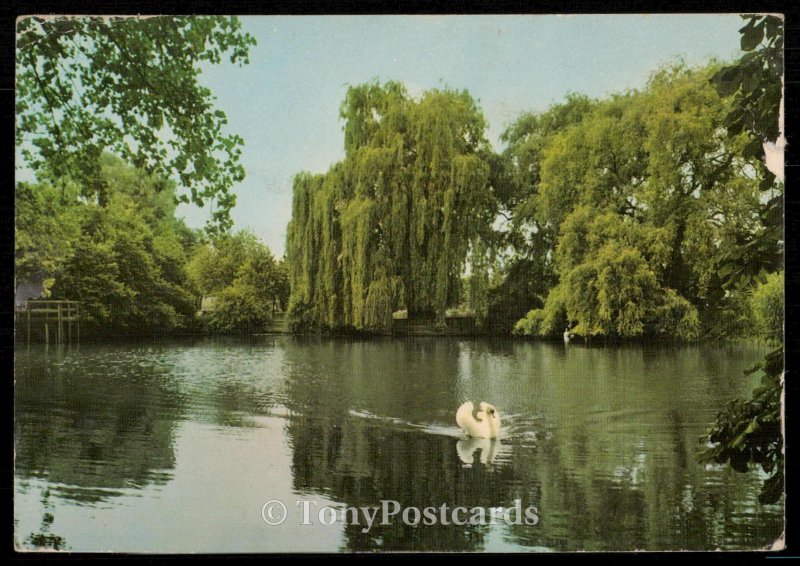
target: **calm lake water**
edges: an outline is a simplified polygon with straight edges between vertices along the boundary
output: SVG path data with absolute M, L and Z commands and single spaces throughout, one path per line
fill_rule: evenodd
M 726 400 L 749 394 L 759 378 L 741 373 L 767 351 L 753 346 L 612 347 L 438 338 L 353 340 L 258 337 L 244 341 L 207 339 L 191 342 L 86 345 L 63 350 L 21 346 L 16 353 L 16 407 L 15 534 L 18 547 L 95 551 L 156 552 L 258 552 L 395 550 L 539 551 L 665 549 L 756 549 L 772 543 L 783 530 L 783 505 L 759 506 L 760 473 L 739 474 L 726 467 L 698 463 L 699 438 Z M 321 524 L 319 508 L 378 507 L 390 499 L 406 507 L 490 507 L 536 506 L 537 524 L 404 525 L 398 515 L 386 525 Z M 503 419 L 503 436 L 496 442 L 464 440 L 454 421 L 455 409 L 467 399 L 495 403 Z M 285 503 L 288 517 L 276 527 L 262 519 L 262 506 L 272 499 Z M 305 500 L 312 524 L 301 525 Z

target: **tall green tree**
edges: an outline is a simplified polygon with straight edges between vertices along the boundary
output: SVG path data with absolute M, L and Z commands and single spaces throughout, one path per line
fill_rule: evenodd
M 251 232 L 243 230 L 238 232 L 219 235 L 212 239 L 197 246 L 187 268 L 189 280 L 203 297 L 213 297 L 215 301 L 206 322 L 211 330 L 222 332 L 251 332 L 260 330 L 278 308 L 285 309 L 288 301 L 288 277 L 283 262 L 277 262 L 268 248 Z
M 234 63 L 247 64 L 249 47 L 256 41 L 242 30 L 237 18 L 160 16 L 154 17 L 25 17 L 17 22 L 16 142 L 27 164 L 42 179 L 71 179 L 79 185 L 84 196 L 105 204 L 110 194 L 99 158 L 108 151 L 150 174 L 178 179 L 182 190 L 174 196 L 180 201 L 201 205 L 214 200 L 213 228 L 226 230 L 231 224 L 229 212 L 236 200 L 231 188 L 245 177 L 239 161 L 242 138 L 225 133 L 226 115 L 214 107 L 212 92 L 199 82 L 202 64 L 219 64 L 224 56 Z
M 250 231 L 243 230 L 233 233 L 221 234 L 202 244 L 197 247 L 188 264 L 187 268 L 188 276 L 203 297 L 212 296 L 233 284 L 242 266 L 253 253 L 262 245 L 256 236 Z
M 74 255 L 74 247 L 80 232 L 81 205 L 76 198 L 77 188 L 73 183 L 59 188 L 48 182 L 38 183 L 19 182 L 15 186 L 15 276 L 18 281 L 28 281 L 40 275 L 50 284 L 55 273 L 61 269 L 65 261 Z
M 665 285 L 661 267 L 668 261 L 669 247 L 666 243 L 668 230 L 618 215 L 614 211 L 582 205 L 569 214 L 561 228 L 562 232 L 555 254 L 559 283 L 549 294 L 544 312 L 533 310 L 517 327 L 517 333 L 550 335 L 560 334 L 568 324 L 573 333 L 583 336 L 638 337 L 648 334 L 690 339 L 698 336 L 699 324 L 697 312 L 687 300 Z
M 550 255 L 558 282 L 553 301 L 544 301 L 563 315 L 575 333 L 590 336 L 634 337 L 652 333 L 688 338 L 698 336 L 700 321 L 709 329 L 720 324 L 718 312 L 738 297 L 735 293 L 724 293 L 719 274 L 732 249 L 762 229 L 758 214 L 759 200 L 758 179 L 751 174 L 757 162 L 744 151 L 749 140 L 745 134 L 729 135 L 721 126 L 729 109 L 729 101 L 721 97 L 709 81 L 717 67 L 690 68 L 677 63 L 654 71 L 644 90 L 624 93 L 596 102 L 576 119 L 546 138 L 539 149 L 538 182 L 518 207 L 521 213 L 532 216 L 542 232 L 551 232 L 551 246 L 543 252 Z M 516 329 L 524 333 L 535 327 L 539 333 L 563 332 L 549 323 L 543 326 L 530 321 L 557 320 L 562 315 L 534 312 Z
M 292 217 L 287 234 L 287 253 L 292 291 L 289 312 L 295 325 L 328 328 L 387 329 L 394 309 L 406 307 L 411 317 L 428 316 L 443 322 L 446 308 L 459 302 L 462 275 L 473 243 L 488 236 L 497 205 L 491 184 L 491 150 L 484 136 L 486 121 L 467 91 L 428 91 L 417 101 L 408 96 L 401 84 L 391 82 L 384 85 L 373 83 L 350 88 L 340 111 L 344 124 L 346 158 L 324 175 L 299 174 L 295 180 Z
M 497 284 L 489 288 L 488 323 L 499 332 L 508 332 L 513 324 L 531 309 L 542 307 L 549 291 L 557 281 L 552 258 L 557 233 L 553 224 L 537 213 L 539 196 L 542 188 L 541 168 L 544 152 L 555 135 L 582 121 L 598 103 L 581 94 L 570 94 L 564 103 L 558 104 L 541 113 L 528 113 L 521 116 L 504 131 L 500 139 L 506 146 L 502 154 L 496 155 L 490 163 L 492 167 L 492 182 L 499 205 L 500 220 L 506 222 L 497 232 L 492 247 L 498 256 Z
M 88 201 L 77 206 L 79 233 L 74 234 L 67 247 L 70 252 L 52 273 L 54 297 L 81 301 L 85 325 L 106 332 L 133 333 L 170 330 L 188 326 L 193 318 L 196 302 L 185 269 L 192 239 L 182 221 L 175 218 L 174 183 L 124 164 L 116 157 L 105 155 L 101 157 L 101 173 L 109 190 L 105 207 Z M 62 214 L 69 215 L 74 213 L 68 208 Z M 18 234 L 25 232 L 18 227 Z

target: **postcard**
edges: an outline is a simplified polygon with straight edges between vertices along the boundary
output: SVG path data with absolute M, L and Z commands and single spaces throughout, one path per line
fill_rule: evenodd
M 187 554 L 208 553 L 779 551 L 784 548 L 783 355 L 784 308 L 783 17 L 777 14 L 398 15 L 302 16 L 32 16 L 17 19 L 16 58 L 14 541 L 18 552 Z

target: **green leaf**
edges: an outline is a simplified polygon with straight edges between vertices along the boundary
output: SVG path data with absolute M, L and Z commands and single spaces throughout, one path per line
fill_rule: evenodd
M 766 21 L 766 37 L 771 38 L 783 35 L 783 28 L 784 24 L 782 18 L 775 16 L 767 16 Z
M 217 17 L 186 18 L 165 16 L 145 20 L 122 18 L 59 17 L 42 21 L 43 32 L 22 19 L 18 27 L 22 34 L 17 62 L 18 98 L 18 138 L 31 138 L 28 164 L 40 176 L 68 177 L 86 188 L 86 197 L 103 199 L 102 187 L 97 184 L 98 167 L 95 162 L 104 151 L 115 153 L 148 170 L 177 176 L 182 168 L 161 167 L 167 154 L 177 155 L 173 163 L 194 163 L 222 138 L 219 125 L 226 121 L 222 111 L 213 107 L 214 96 L 197 81 L 200 61 L 214 59 L 213 53 L 231 51 L 245 55 L 253 39 L 226 19 Z M 218 188 L 238 182 L 240 154 L 228 147 L 204 160 L 194 176 L 180 175 L 183 191 L 215 198 Z M 227 222 L 230 212 L 224 205 L 218 210 L 221 220 Z M 159 135 L 164 125 L 170 126 L 171 138 Z
M 741 49 L 745 51 L 751 51 L 761 43 L 764 37 L 764 23 L 762 23 L 745 29 L 745 30 L 741 38 Z
M 742 72 L 740 68 L 735 66 L 724 68 L 715 74 L 712 79 L 716 86 L 719 94 L 724 97 L 732 95 L 739 89 L 742 78 Z

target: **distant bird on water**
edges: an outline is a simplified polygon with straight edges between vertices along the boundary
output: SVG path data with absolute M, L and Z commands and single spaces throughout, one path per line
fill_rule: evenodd
M 472 402 L 468 401 L 461 405 L 456 413 L 456 422 L 460 428 L 464 430 L 468 436 L 476 438 L 497 438 L 501 427 L 501 421 L 496 407 L 485 402 L 480 403 L 477 411 L 473 414 L 475 410 Z

